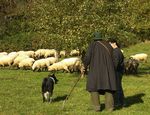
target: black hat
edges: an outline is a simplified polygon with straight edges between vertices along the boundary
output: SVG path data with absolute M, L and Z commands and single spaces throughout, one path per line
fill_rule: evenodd
M 97 40 L 103 39 L 100 33 L 98 32 L 94 32 L 94 38 L 92 39 Z

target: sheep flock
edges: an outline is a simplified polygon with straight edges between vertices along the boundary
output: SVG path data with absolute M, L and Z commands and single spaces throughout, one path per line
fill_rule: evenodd
M 79 50 L 73 50 L 69 52 L 69 53 L 64 50 L 58 52 L 57 50 L 53 49 L 39 49 L 35 51 L 16 51 L 8 53 L 6 52 L 0 52 L 0 67 L 3 68 L 5 67 L 19 69 L 29 69 L 33 71 L 60 71 L 60 70 L 64 72 L 80 72 L 83 76 L 84 68 L 81 58 L 81 54 Z
M 58 51 L 54 49 L 39 49 L 35 51 L 16 51 L 8 53 L 9 52 L 0 52 L 0 66 L 1 68 L 5 67 L 19 69 L 29 69 L 33 71 L 56 71 L 73 72 L 80 72 L 82 77 L 84 73 L 84 66 L 82 62 L 83 55 L 82 54 L 78 49 L 71 50 L 70 52 L 64 51 L 66 50 Z M 128 74 L 133 73 L 133 74 L 137 73 L 137 70 L 140 62 L 147 62 L 148 56 L 147 54 L 143 53 L 137 53 L 139 54 L 131 55 L 127 60 L 126 58 L 124 63 L 125 67 L 125 73 Z

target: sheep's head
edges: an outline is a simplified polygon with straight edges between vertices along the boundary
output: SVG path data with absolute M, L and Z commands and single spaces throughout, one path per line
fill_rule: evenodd
M 48 71 L 53 71 L 53 69 L 50 65 L 48 68 Z

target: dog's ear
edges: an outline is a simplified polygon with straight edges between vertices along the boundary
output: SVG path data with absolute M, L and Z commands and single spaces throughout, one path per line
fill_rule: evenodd
M 53 73 L 52 76 L 55 77 L 55 73 Z

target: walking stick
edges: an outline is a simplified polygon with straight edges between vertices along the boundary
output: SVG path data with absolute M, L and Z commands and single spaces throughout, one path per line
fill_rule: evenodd
M 64 109 L 65 104 L 66 102 L 69 98 L 74 89 L 79 81 L 82 77 L 80 76 L 77 80 L 72 88 L 67 96 L 63 102 L 62 110 L 63 109 Z

